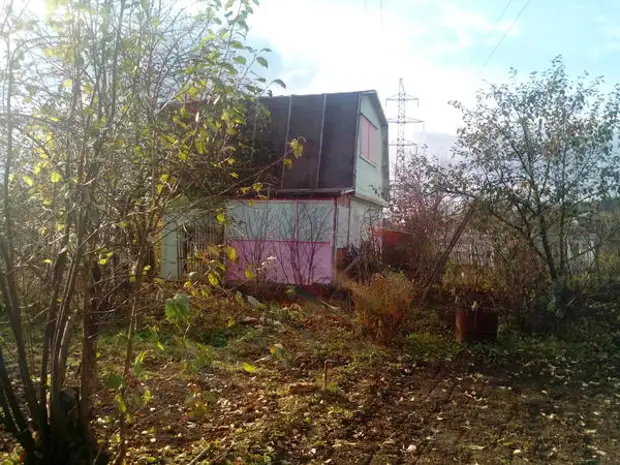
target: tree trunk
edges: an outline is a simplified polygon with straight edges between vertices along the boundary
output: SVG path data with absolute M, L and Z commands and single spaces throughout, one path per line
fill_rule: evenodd
M 472 204 L 469 209 L 457 227 L 447 247 L 439 258 L 426 284 L 418 305 L 426 305 L 430 291 L 435 283 L 437 283 L 444 272 L 450 255 L 460 238 L 464 230 L 476 211 L 476 207 Z

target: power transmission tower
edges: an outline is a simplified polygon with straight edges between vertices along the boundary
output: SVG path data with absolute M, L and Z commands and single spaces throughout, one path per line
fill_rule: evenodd
M 386 100 L 386 107 L 388 101 L 397 102 L 398 109 L 397 118 L 388 119 L 388 122 L 397 125 L 397 136 L 396 141 L 389 144 L 396 147 L 396 162 L 395 166 L 397 175 L 404 164 L 406 147 L 414 147 L 414 151 L 417 151 L 417 144 L 406 138 L 406 128 L 408 124 L 423 124 L 422 120 L 415 118 L 407 117 L 406 106 L 407 102 L 415 102 L 417 107 L 419 104 L 419 99 L 406 93 L 402 77 L 399 81 L 399 90 L 398 94 L 391 97 Z

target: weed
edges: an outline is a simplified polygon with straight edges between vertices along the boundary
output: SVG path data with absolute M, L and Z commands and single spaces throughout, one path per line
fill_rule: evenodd
M 406 344 L 409 351 L 414 358 L 427 362 L 438 361 L 442 360 L 451 361 L 463 350 L 463 346 L 454 341 L 433 333 L 426 332 L 424 333 L 413 333 L 407 336 Z
M 388 345 L 392 342 L 403 326 L 409 307 L 414 295 L 414 286 L 403 274 L 395 273 L 387 273 L 385 274 L 375 274 L 370 281 L 370 285 L 363 285 L 351 282 L 345 284 L 352 294 L 357 320 L 364 335 L 381 344 Z

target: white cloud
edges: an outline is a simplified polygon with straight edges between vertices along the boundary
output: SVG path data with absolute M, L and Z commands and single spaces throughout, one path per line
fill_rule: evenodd
M 601 35 L 602 40 L 591 50 L 591 54 L 594 59 L 598 59 L 610 53 L 617 53 L 620 49 L 620 25 L 614 16 L 610 16 L 598 15 L 596 18 L 596 22 L 599 27 L 599 32 Z
M 383 10 L 379 10 L 379 0 L 358 1 L 354 4 L 327 0 L 263 0 L 251 22 L 252 33 L 268 40 L 274 50 L 282 59 L 286 74 L 301 69 L 313 69 L 314 74 L 307 87 L 288 90 L 295 93 L 314 92 L 318 93 L 376 88 L 383 99 L 397 92 L 399 78 L 403 76 L 408 91 L 420 98 L 420 109 L 411 108 L 411 115 L 425 120 L 425 131 L 454 134 L 461 121 L 459 114 L 447 104 L 449 100 L 473 101 L 475 92 L 482 84 L 475 74 L 466 68 L 439 62 L 438 55 L 469 48 L 476 40 L 489 34 L 505 31 L 509 25 L 488 20 L 484 15 L 467 11 L 446 3 L 435 5 L 430 2 L 398 2 L 383 0 Z M 389 106 L 385 109 L 388 115 L 394 113 L 396 109 Z M 418 10 L 434 13 L 430 15 L 418 14 Z M 434 10 L 428 10 L 429 3 Z

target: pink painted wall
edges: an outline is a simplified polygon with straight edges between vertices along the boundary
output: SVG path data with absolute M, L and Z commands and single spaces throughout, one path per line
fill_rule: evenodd
M 259 279 L 280 283 L 304 285 L 333 282 L 334 254 L 333 242 L 337 226 L 337 214 L 335 198 L 326 199 L 286 199 L 246 201 L 234 201 L 229 208 L 231 223 L 228 232 L 228 244 L 236 249 L 237 264 L 229 264 L 227 278 L 235 281 L 247 279 L 245 271 L 248 267 L 253 270 L 257 269 Z
M 248 266 L 253 270 L 258 266 L 258 271 L 261 279 L 279 283 L 294 284 L 330 283 L 332 279 L 333 261 L 333 252 L 331 242 L 314 242 L 274 240 L 230 240 L 228 244 L 237 250 L 238 263 L 229 265 L 227 278 L 235 281 L 246 280 L 245 271 Z M 262 261 L 262 266 L 255 262 Z

